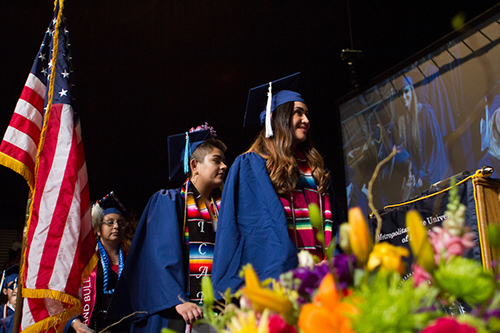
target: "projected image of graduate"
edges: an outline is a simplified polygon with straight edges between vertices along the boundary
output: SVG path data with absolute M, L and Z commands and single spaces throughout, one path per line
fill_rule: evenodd
M 488 147 L 486 153 L 478 164 L 478 169 L 484 166 L 491 166 L 495 170 L 491 177 L 495 178 L 499 178 L 498 173 L 500 170 L 500 94 L 496 96 L 488 109 L 488 115 L 485 123 L 486 125 L 483 137 L 484 145 Z
M 403 78 L 401 91 L 404 107 L 395 108 L 393 118 L 392 128 L 390 128 L 390 132 L 392 144 L 403 148 L 409 153 L 412 169 L 415 176 L 415 183 L 412 190 L 413 194 L 417 194 L 430 187 L 430 185 L 447 177 L 452 172 L 448 170 L 449 163 L 447 151 L 444 148 L 441 132 L 435 115 L 431 107 L 427 104 L 419 103 L 418 99 L 413 86 L 413 82 L 411 77 L 407 76 Z

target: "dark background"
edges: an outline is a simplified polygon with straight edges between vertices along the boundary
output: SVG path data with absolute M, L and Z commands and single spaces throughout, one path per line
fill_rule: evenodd
M 391 1 L 350 1 L 352 44 L 350 38 L 347 1 L 291 0 L 284 1 L 188 0 L 89 0 L 66 0 L 64 12 L 69 25 L 77 98 L 76 110 L 80 113 L 92 202 L 113 190 L 128 208 L 140 215 L 151 195 L 160 188 L 174 188 L 181 184 L 168 182 L 167 136 L 183 132 L 191 127 L 207 122 L 217 130 L 218 137 L 230 147 L 226 154 L 229 163 L 249 146 L 260 127 L 242 128 L 248 89 L 296 72 L 302 71 L 300 89 L 311 111 L 312 136 L 333 175 L 334 185 L 341 204 L 345 207 L 344 167 L 339 117 L 334 102 L 354 89 L 346 63 L 340 59 L 341 49 L 352 48 L 362 50 L 363 55 L 357 66 L 357 81 L 362 89 L 369 80 L 394 67 L 401 67 L 406 59 L 452 31 L 451 19 L 459 14 L 469 20 L 496 4 L 494 0 Z M 53 0 L 1 0 L 0 13 L 2 24 L 0 62 L 0 136 L 5 132 L 26 79 L 52 15 Z M 23 177 L 0 165 L 0 229 L 15 229 L 22 226 L 28 188 Z

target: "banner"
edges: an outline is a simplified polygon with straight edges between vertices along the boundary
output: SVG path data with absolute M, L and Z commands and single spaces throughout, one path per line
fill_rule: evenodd
M 380 233 L 376 234 L 377 224 L 377 220 L 374 213 L 368 222 L 372 234 L 381 242 L 387 242 L 393 245 L 406 247 L 410 252 L 410 257 L 404 260 L 408 263 L 407 272 L 412 268 L 410 266 L 413 260 L 409 243 L 409 234 L 406 225 L 406 213 L 411 210 L 417 210 L 420 214 L 422 218 L 422 224 L 428 229 L 435 227 L 440 227 L 448 217 L 446 213 L 449 198 L 450 182 L 445 180 L 442 183 L 440 188 L 424 193 L 421 197 L 415 198 L 409 201 L 387 206 L 385 208 L 378 211 L 382 220 L 382 225 Z M 460 203 L 464 204 L 466 208 L 465 215 L 465 226 L 469 228 L 474 234 L 475 247 L 464 254 L 464 257 L 472 258 L 481 262 L 483 260 L 481 251 L 480 232 L 480 226 L 478 222 L 477 203 L 477 197 L 475 193 L 474 180 L 479 176 L 475 174 L 457 179 L 458 194 L 460 199 Z

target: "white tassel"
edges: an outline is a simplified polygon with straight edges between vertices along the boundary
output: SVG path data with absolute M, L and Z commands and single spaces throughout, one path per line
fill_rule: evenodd
M 266 108 L 266 117 L 265 121 L 266 131 L 266 138 L 272 137 L 273 133 L 271 123 L 271 114 L 272 94 L 272 82 L 269 82 L 268 95 L 267 103 Z

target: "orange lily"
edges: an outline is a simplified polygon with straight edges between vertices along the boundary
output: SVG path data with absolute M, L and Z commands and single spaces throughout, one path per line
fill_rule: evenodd
M 361 264 L 365 264 L 368 260 L 373 245 L 370 232 L 369 232 L 367 223 L 362 211 L 359 207 L 354 207 L 349 210 L 348 218 L 349 228 L 350 226 L 349 235 L 349 240 L 350 246 L 353 252 L 357 259 Z
M 427 234 L 427 230 L 423 224 L 422 226 L 422 219 L 419 213 L 415 210 L 409 210 L 406 215 L 406 225 L 408 229 L 409 241 L 411 249 L 417 263 L 428 272 L 433 272 L 435 267 L 434 252 L 431 244 L 429 241 Z
M 285 294 L 269 289 L 263 289 L 253 268 L 249 263 L 243 267 L 245 278 L 245 287 L 242 288 L 242 292 L 246 295 L 251 302 L 253 307 L 257 312 L 262 313 L 266 308 L 280 314 L 284 317 L 288 316 L 293 310 L 293 304 Z
M 354 333 L 350 327 L 350 319 L 347 315 L 357 313 L 357 309 L 352 305 L 344 302 L 339 302 L 341 298 L 335 287 L 334 280 L 332 274 L 328 274 L 323 279 L 316 295 L 312 303 L 307 304 L 302 307 L 298 323 L 299 328 L 305 333 L 327 332 Z
M 374 269 L 379 266 L 382 270 L 398 272 L 399 274 L 403 274 L 405 270 L 405 264 L 402 259 L 402 257 L 409 257 L 409 252 L 407 248 L 401 247 L 397 247 L 390 244 L 383 242 L 375 245 L 370 255 L 367 265 L 367 267 L 370 271 Z

